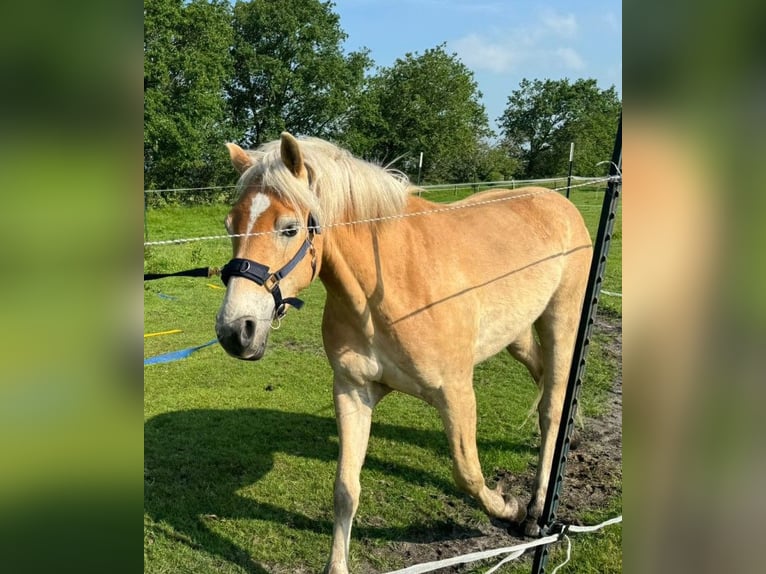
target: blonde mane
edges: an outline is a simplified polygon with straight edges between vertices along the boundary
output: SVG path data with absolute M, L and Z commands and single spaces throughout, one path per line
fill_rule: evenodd
M 341 222 L 384 217 L 401 213 L 412 187 L 407 177 L 402 173 L 356 158 L 348 151 L 318 138 L 299 138 L 300 149 L 309 174 L 310 186 L 295 177 L 281 160 L 279 140 L 266 143 L 255 150 L 247 151 L 254 163 L 239 179 L 240 196 L 252 183 L 258 183 L 268 188 L 285 201 L 299 208 L 311 210 L 323 226 Z

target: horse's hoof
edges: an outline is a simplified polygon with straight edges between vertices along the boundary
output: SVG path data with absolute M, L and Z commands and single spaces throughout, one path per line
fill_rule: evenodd
M 325 566 L 324 574 L 348 574 L 349 572 L 347 567 L 345 563 L 340 563 L 334 562 L 336 563 L 330 563 Z
M 524 532 L 525 536 L 535 538 L 539 537 L 541 532 L 541 528 L 538 524 L 536 519 L 529 517 L 524 524 Z
M 524 520 L 527 513 L 526 509 L 514 495 L 507 493 L 502 495 L 505 502 L 504 518 L 509 521 L 520 525 Z

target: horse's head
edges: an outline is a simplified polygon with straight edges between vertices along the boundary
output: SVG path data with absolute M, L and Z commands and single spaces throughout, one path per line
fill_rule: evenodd
M 298 141 L 289 134 L 283 132 L 279 147 L 279 155 L 264 156 L 259 161 L 235 144 L 227 144 L 233 166 L 241 175 L 241 194 L 225 220 L 227 231 L 232 235 L 233 259 L 222 269 L 222 277 L 227 287 L 225 298 L 216 319 L 216 331 L 219 342 L 230 355 L 240 359 L 257 360 L 263 356 L 273 321 L 281 319 L 288 305 L 300 307 L 303 303 L 294 296 L 309 285 L 318 272 L 320 263 L 321 237 L 316 217 L 301 197 L 312 197 L 310 169 L 305 165 Z

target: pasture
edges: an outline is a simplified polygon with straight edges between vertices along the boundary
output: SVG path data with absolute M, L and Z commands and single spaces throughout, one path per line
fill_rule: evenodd
M 323 352 L 320 331 L 324 289 L 318 280 L 301 295 L 307 305 L 300 311 L 290 310 L 280 329 L 272 333 L 265 357 L 256 363 L 234 360 L 216 345 L 201 350 L 185 360 L 145 367 L 145 572 L 320 572 L 326 559 L 332 530 L 332 491 L 338 446 L 332 403 L 332 373 Z M 393 392 L 376 408 L 365 466 L 361 474 L 362 495 L 353 533 L 350 559 L 353 573 L 384 572 L 423 561 L 491 547 L 511 545 L 516 540 L 495 524 L 453 484 L 447 441 L 437 411 L 417 399 Z M 489 483 L 519 476 L 511 484 L 514 493 L 528 499 L 538 441 L 534 417 L 522 425 L 537 392 L 526 370 L 504 353 L 478 366 L 474 376 L 478 405 L 478 441 L 482 467 Z M 214 339 L 214 318 L 224 294 L 219 279 L 169 278 L 144 284 L 144 333 L 181 329 L 181 333 L 144 339 L 144 357 L 198 345 Z M 581 405 L 585 417 L 608 415 L 610 391 L 620 375 L 619 349 L 614 345 L 621 318 L 621 299 L 604 296 L 600 304 L 601 327 L 592 343 Z M 221 234 L 228 204 L 191 207 L 167 206 L 146 213 L 150 240 Z M 170 272 L 200 266 L 222 266 L 232 254 L 227 239 L 172 246 L 158 246 L 145 249 L 145 271 Z M 573 559 L 565 572 L 621 572 L 621 527 L 599 534 L 575 536 Z M 619 468 L 604 500 L 584 495 L 571 519 L 591 523 L 622 512 Z M 594 239 L 603 193 L 601 188 L 572 190 L 572 200 L 581 210 Z M 617 218 L 604 289 L 621 293 L 621 217 Z M 449 201 L 468 195 L 470 189 L 426 194 L 430 200 Z M 529 572 L 529 559 L 506 567 L 501 572 Z M 478 572 L 487 569 L 475 564 L 452 572 Z M 554 551 L 551 564 L 561 555 Z

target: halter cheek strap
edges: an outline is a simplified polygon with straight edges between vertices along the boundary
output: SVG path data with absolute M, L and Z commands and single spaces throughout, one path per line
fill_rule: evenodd
M 273 296 L 275 303 L 275 317 L 280 320 L 286 313 L 288 304 L 299 310 L 304 304 L 303 300 L 293 297 L 283 298 L 278 283 L 293 270 L 309 252 L 311 253 L 312 281 L 316 272 L 316 261 L 314 248 L 312 242 L 315 234 L 320 234 L 321 230 L 313 215 L 310 212 L 307 223 L 308 235 L 296 254 L 280 269 L 274 273 L 269 274 L 269 267 L 251 260 L 239 258 L 231 259 L 221 270 L 222 283 L 227 286 L 231 277 L 236 276 L 245 278 L 254 282 L 260 286 L 264 286 Z

